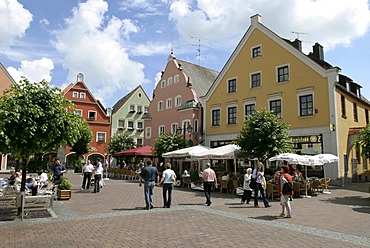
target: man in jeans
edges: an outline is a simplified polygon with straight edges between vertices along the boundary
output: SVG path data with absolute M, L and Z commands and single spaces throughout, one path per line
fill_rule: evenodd
M 207 206 L 210 206 L 212 202 L 211 201 L 211 192 L 213 188 L 214 185 L 216 189 L 218 187 L 217 182 L 217 178 L 215 173 L 213 169 L 209 168 L 211 167 L 210 163 L 207 163 L 206 167 L 207 167 L 203 172 L 202 174 L 204 191 L 205 192 L 206 202 Z
M 96 160 L 97 164 L 95 168 L 94 169 L 95 172 L 94 177 L 94 191 L 91 193 L 99 193 L 100 191 L 100 182 L 102 178 L 103 168 L 100 157 Z
M 153 189 L 156 183 L 159 183 L 159 175 L 158 171 L 156 167 L 152 166 L 152 161 L 148 159 L 147 163 L 147 167 L 146 165 L 142 170 L 140 174 L 141 177 L 145 182 L 144 185 L 144 194 L 145 198 L 146 206 L 144 209 L 148 210 L 153 208 Z M 141 187 L 141 179 L 140 180 L 139 186 Z

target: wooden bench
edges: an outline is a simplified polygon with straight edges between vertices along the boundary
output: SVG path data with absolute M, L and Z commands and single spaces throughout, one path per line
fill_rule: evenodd
M 45 195 L 27 196 L 26 194 L 25 199 L 25 206 L 30 206 L 32 203 L 34 206 L 38 206 L 40 205 L 48 207 L 53 208 L 53 204 L 54 198 L 52 195 Z M 21 207 L 21 199 L 20 194 L 17 198 L 16 203 L 17 207 Z

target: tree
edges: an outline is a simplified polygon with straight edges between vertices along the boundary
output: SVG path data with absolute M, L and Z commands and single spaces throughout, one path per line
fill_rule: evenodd
M 288 134 L 289 128 L 288 124 L 284 123 L 274 114 L 266 110 L 261 110 L 252 115 L 248 116 L 240 133 L 235 142 L 241 147 L 241 151 L 252 158 L 257 158 L 261 161 L 265 162 L 267 158 L 277 155 L 284 152 L 292 152 L 292 142 Z
M 58 87 L 50 87 L 49 83 L 45 81 L 30 83 L 26 78 L 22 77 L 21 81 L 17 84 L 11 85 L 10 88 L 4 91 L 4 95 L 0 97 L 0 150 L 4 153 L 10 153 L 17 159 L 23 159 L 21 191 L 24 192 L 25 187 L 26 169 L 27 163 L 32 155 L 44 153 L 68 144 L 73 146 L 80 136 L 78 135 L 80 128 L 79 123 L 75 123 L 76 119 L 72 102 L 65 98 Z
M 188 147 L 187 146 L 187 141 L 181 136 L 170 134 L 162 134 L 162 135 L 156 138 L 154 142 L 153 149 L 157 157 L 162 157 L 162 154 L 168 152 L 184 148 Z
M 370 124 L 369 124 L 359 132 L 359 134 L 353 142 L 353 145 L 355 145 L 356 149 L 360 149 L 361 147 L 361 155 L 366 158 L 369 158 L 370 156 Z
M 131 149 L 135 147 L 135 143 L 133 138 L 129 136 L 125 133 L 116 133 L 111 139 L 109 144 L 108 145 L 108 150 L 110 154 L 112 154 L 125 150 Z

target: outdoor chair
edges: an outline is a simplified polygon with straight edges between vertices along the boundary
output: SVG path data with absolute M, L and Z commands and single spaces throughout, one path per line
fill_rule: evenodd
M 186 187 L 191 187 L 191 182 L 190 177 L 183 177 L 182 180 L 182 187 L 185 187 L 186 184 Z
M 305 194 L 306 188 L 305 189 L 305 184 L 298 182 L 293 182 L 293 186 L 294 194 L 296 197 L 300 198 L 302 193 Z
M 238 180 L 233 180 L 232 183 L 233 181 L 231 193 L 235 193 L 233 192 L 237 193 L 238 184 Z
M 226 191 L 227 194 L 229 192 L 228 187 L 228 180 L 221 180 L 220 191 L 221 192 L 223 192 L 223 189 L 227 190 Z
M 318 192 L 323 190 L 320 180 L 317 179 L 312 181 L 312 185 L 311 187 L 313 191 L 314 192 Z
M 266 192 L 269 199 L 271 196 L 271 200 L 273 200 L 275 194 L 276 196 L 278 193 L 277 185 L 272 183 L 267 183 L 266 186 Z
M 331 180 L 330 178 L 324 178 L 320 179 L 321 186 L 323 190 L 328 188 L 329 184 Z

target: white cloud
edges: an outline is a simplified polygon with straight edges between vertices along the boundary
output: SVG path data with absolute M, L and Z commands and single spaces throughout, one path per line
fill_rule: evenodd
M 207 39 L 211 40 L 215 46 L 221 45 L 227 48 L 234 47 L 246 31 L 250 24 L 250 16 L 257 14 L 262 15 L 262 23 L 281 36 L 293 40 L 297 36 L 292 31 L 308 33 L 300 36 L 301 40 L 309 42 L 303 46 L 310 48 L 313 43 L 318 42 L 323 45 L 326 49 L 332 49 L 339 45 L 349 45 L 351 41 L 363 35 L 368 31 L 370 23 L 370 14 L 368 0 L 362 0 L 353 1 L 341 0 L 332 1 L 322 0 L 277 0 L 273 1 L 263 0 L 230 0 L 226 1 L 220 0 L 178 0 L 171 3 L 169 18 L 174 21 L 181 38 L 188 41 L 191 36 L 203 37 L 203 42 L 207 42 Z
M 0 29 L 0 52 L 2 53 L 7 50 L 13 43 L 15 39 L 24 36 L 25 32 L 29 27 L 32 20 L 32 14 L 28 10 L 24 9 L 22 5 L 15 0 L 0 0 L 0 24 L 1 22 Z
M 96 98 L 104 100 L 109 98 L 114 94 L 120 92 L 124 95 L 126 90 L 130 90 L 134 88 L 139 84 L 147 82 L 144 73 L 144 65 L 129 58 L 126 48 L 130 34 L 140 31 L 130 20 L 126 19 L 122 20 L 116 17 L 109 17 L 105 15 L 108 9 L 108 5 L 105 1 L 99 0 L 89 0 L 85 3 L 80 3 L 72 12 L 72 16 L 66 19 L 66 25 L 65 29 L 56 31 L 54 45 L 58 51 L 64 55 L 64 60 L 63 67 L 69 71 L 68 76 L 68 80 L 75 82 L 76 76 L 81 71 L 85 77 L 85 82 Z
M 47 26 L 51 24 L 50 23 L 46 18 L 44 18 L 39 21 L 41 24 L 42 24 Z
M 21 62 L 20 68 L 17 69 L 13 67 L 8 67 L 7 70 L 16 82 L 20 81 L 22 76 L 26 77 L 30 82 L 39 82 L 43 80 L 44 79 L 49 82 L 52 80 L 51 72 L 54 68 L 54 63 L 49 59 L 43 57 L 42 59 L 38 60 L 28 61 L 26 60 Z

